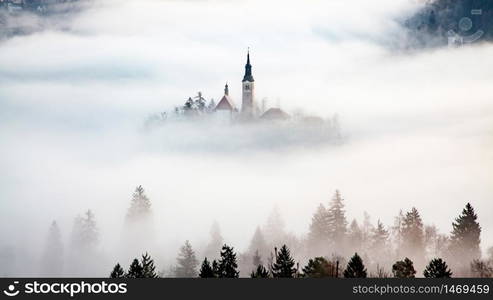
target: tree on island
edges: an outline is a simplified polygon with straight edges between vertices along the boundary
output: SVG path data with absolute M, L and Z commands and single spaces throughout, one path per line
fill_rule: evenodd
M 416 273 L 415 269 L 414 268 L 413 263 L 410 259 L 406 257 L 404 260 L 398 261 L 392 266 L 392 272 L 395 278 L 414 278 Z
M 360 256 L 356 253 L 355 253 L 348 263 L 346 268 L 343 273 L 344 277 L 347 278 L 366 278 L 367 276 L 367 271 Z
M 436 258 L 432 260 L 431 260 L 424 271 L 423 274 L 425 278 L 449 278 L 453 275 L 451 271 L 448 267 L 445 261 L 444 261 L 440 258 Z
M 196 257 L 191 245 L 188 239 L 182 247 L 181 247 L 179 255 L 177 259 L 178 265 L 175 270 L 175 276 L 181 278 L 192 278 L 197 277 L 197 267 L 199 263 Z
M 295 264 L 294 260 L 291 256 L 290 251 L 286 245 L 283 245 L 277 254 L 277 248 L 276 250 L 276 257 L 275 261 L 271 267 L 273 277 L 278 278 L 293 278 L 296 273 L 296 269 L 294 268 Z

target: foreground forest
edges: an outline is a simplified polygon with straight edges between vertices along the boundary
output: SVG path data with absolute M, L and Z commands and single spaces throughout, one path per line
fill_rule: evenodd
M 142 186 L 138 186 L 132 196 L 125 220 L 123 248 L 127 258 L 139 256 L 131 261 L 126 261 L 113 257 L 114 268 L 101 276 L 136 278 L 173 277 L 233 278 L 240 277 L 264 278 L 269 277 L 416 277 L 493 277 L 493 247 L 482 255 L 481 248 L 481 228 L 477 220 L 477 215 L 472 205 L 468 202 L 453 223 L 450 234 L 441 234 L 435 226 L 425 225 L 417 209 L 413 208 L 406 212 L 400 212 L 391 226 L 384 225 L 379 219 L 374 226 L 366 213 L 361 225 L 355 220 L 347 221 L 343 196 L 337 190 L 327 205 L 321 204 L 316 208 L 310 223 L 308 234 L 298 237 L 285 231 L 282 218 L 277 208 L 272 212 L 265 226 L 258 226 L 247 249 L 240 251 L 225 243 L 218 222 L 213 223 L 208 244 L 197 252 L 187 239 L 179 250 L 174 264 L 158 265 L 151 256 L 159 256 L 159 249 L 156 251 L 146 233 L 152 231 L 152 205 Z M 69 246 L 65 247 L 62 241 L 60 229 L 56 221 L 51 224 L 40 268 L 42 276 L 73 276 L 84 274 L 84 269 L 101 261 L 98 246 L 101 242 L 95 214 L 89 209 L 84 215 L 76 217 L 71 233 Z

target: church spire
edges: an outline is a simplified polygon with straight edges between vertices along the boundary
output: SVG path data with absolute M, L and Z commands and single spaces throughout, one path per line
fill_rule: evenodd
M 247 58 L 247 63 L 245 66 L 245 74 L 243 80 L 243 82 L 247 81 L 250 82 L 254 82 L 254 80 L 252 74 L 252 67 L 250 63 L 250 58 L 249 51 L 248 49 Z
M 229 88 L 228 83 L 226 83 L 224 91 L 224 93 L 227 97 L 229 94 Z

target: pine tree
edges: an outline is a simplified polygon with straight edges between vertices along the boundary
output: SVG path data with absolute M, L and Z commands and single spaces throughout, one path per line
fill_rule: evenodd
M 215 276 L 215 274 L 211 265 L 207 258 L 205 258 L 201 266 L 199 273 L 199 277 L 202 278 L 214 278 Z
M 370 254 L 372 258 L 373 262 L 375 262 L 383 264 L 390 263 L 389 260 L 390 253 L 389 248 L 390 248 L 389 243 L 389 232 L 385 228 L 383 224 L 378 219 L 377 225 L 372 233 L 371 240 Z
M 199 263 L 196 257 L 191 245 L 187 239 L 182 247 L 181 247 L 179 255 L 177 259 L 178 265 L 175 271 L 176 277 L 187 278 L 193 278 L 197 276 L 197 267 Z
M 296 272 L 294 259 L 291 256 L 290 251 L 286 245 L 283 245 L 279 251 L 279 253 L 276 253 L 276 258 L 274 263 L 271 268 L 273 277 L 278 278 L 293 278 Z
M 126 218 L 127 222 L 131 222 L 143 220 L 147 218 L 151 215 L 151 203 L 149 199 L 145 194 L 144 188 L 140 184 L 135 190 L 133 194 L 130 206 L 127 213 Z
M 263 229 L 264 236 L 266 240 L 270 242 L 269 246 L 275 244 L 284 240 L 285 236 L 285 223 L 282 217 L 278 207 L 276 206 L 271 212 Z
M 119 263 L 117 263 L 114 268 L 110 275 L 110 278 L 122 278 L 126 277 L 123 269 Z
M 142 273 L 143 278 L 156 278 L 158 277 L 156 273 L 155 268 L 154 262 L 153 260 L 148 253 L 145 253 L 142 257 L 141 259 Z
M 425 278 L 450 278 L 452 275 L 452 273 L 448 267 L 445 261 L 444 261 L 440 258 L 436 258 L 432 260 L 431 260 L 424 271 L 423 274 Z
M 218 264 L 218 272 L 219 278 L 239 278 L 239 273 L 237 270 L 238 266 L 237 264 L 236 255 L 233 248 L 226 245 L 223 245 L 221 253 L 221 257 Z
M 328 210 L 328 214 L 329 236 L 330 240 L 334 242 L 336 245 L 340 244 L 344 241 L 347 231 L 347 220 L 345 214 L 343 199 L 339 191 L 340 190 L 336 190 L 334 195 L 330 203 Z
M 92 250 L 98 244 L 99 240 L 99 234 L 98 229 L 96 223 L 95 217 L 91 210 L 87 210 L 83 217 L 78 216 L 75 220 L 72 235 L 72 245 L 74 249 L 85 250 Z
M 269 278 L 269 272 L 262 264 L 258 265 L 255 271 L 252 271 L 251 275 L 249 276 L 252 278 Z
M 323 204 L 320 204 L 313 216 L 312 219 L 309 230 L 308 239 L 310 249 L 314 249 L 313 253 L 324 252 L 324 246 L 329 243 L 330 232 L 329 215 L 327 210 Z
M 348 263 L 346 268 L 343 273 L 344 277 L 347 278 L 366 278 L 367 276 L 367 271 L 360 256 L 356 253 L 355 253 Z
M 42 262 L 42 273 L 46 276 L 59 276 L 62 274 L 63 266 L 63 245 L 61 239 L 61 233 L 56 221 L 53 221 L 49 229 L 47 240 Z
M 221 275 L 221 274 L 218 261 L 217 260 L 213 260 L 212 263 L 212 269 L 214 276 L 215 277 L 219 278 Z
M 261 229 L 259 228 L 261 227 L 257 227 L 250 243 L 250 245 L 248 249 L 248 253 L 251 254 L 258 252 L 261 256 L 266 255 L 267 255 L 269 250 L 268 246 Z
M 481 255 L 480 246 L 480 238 L 481 228 L 477 220 L 477 216 L 473 208 L 470 203 L 467 203 L 461 214 L 452 225 L 453 226 L 453 230 L 451 234 L 451 244 L 450 248 L 451 252 L 454 257 L 460 257 L 464 264 L 460 267 L 466 267 L 475 259 L 479 259 Z
M 363 232 L 354 218 L 349 227 L 348 234 L 348 238 L 349 248 L 355 251 L 355 252 L 360 251 L 362 250 L 363 242 Z
M 395 278 L 414 278 L 416 273 L 415 269 L 414 268 L 413 263 L 410 259 L 406 257 L 405 259 L 401 261 L 397 261 L 392 267 L 392 272 Z
M 425 252 L 424 237 L 424 229 L 422 220 L 419 213 L 414 206 L 410 212 L 406 213 L 405 217 L 403 221 L 402 230 L 402 245 L 401 252 L 405 254 L 405 256 L 413 258 L 416 262 L 423 263 L 424 261 Z
M 313 259 L 309 259 L 308 264 L 303 269 L 303 273 L 304 277 L 315 278 L 332 277 L 336 277 L 336 267 L 332 263 L 328 261 L 323 257 L 317 257 Z
M 210 241 L 206 248 L 205 252 L 205 256 L 208 257 L 217 258 L 221 248 L 223 244 L 223 236 L 222 238 L 220 227 L 217 221 L 214 221 L 211 228 L 210 233 Z
M 262 258 L 257 250 L 256 252 L 255 250 L 255 253 L 252 259 L 253 265 L 255 267 L 260 266 L 258 265 L 263 265 Z
M 126 275 L 126 278 L 143 278 L 144 276 L 144 272 L 143 267 L 136 257 L 131 264 Z

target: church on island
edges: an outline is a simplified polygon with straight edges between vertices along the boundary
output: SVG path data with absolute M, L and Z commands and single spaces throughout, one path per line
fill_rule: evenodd
M 242 82 L 242 95 L 241 108 L 236 106 L 235 102 L 229 94 L 229 87 L 227 82 L 224 89 L 224 94 L 217 104 L 212 98 L 208 104 L 200 91 L 195 98 L 189 98 L 182 107 L 175 108 L 176 113 L 190 116 L 211 115 L 216 115 L 226 119 L 243 121 L 262 120 L 275 120 L 282 121 L 289 120 L 291 116 L 278 107 L 266 109 L 263 107 L 259 107 L 255 98 L 255 81 L 252 74 L 252 68 L 249 50 L 247 56 L 247 61 L 245 67 L 245 73 Z

